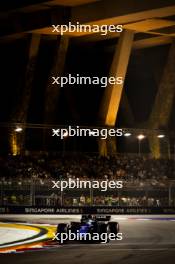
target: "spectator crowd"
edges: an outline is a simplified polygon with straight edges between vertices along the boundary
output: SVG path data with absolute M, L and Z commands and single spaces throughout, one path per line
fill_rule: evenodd
M 175 180 L 175 160 L 159 159 L 154 159 L 144 156 L 122 154 L 111 157 L 102 157 L 95 155 L 83 155 L 69 155 L 65 156 L 57 155 L 52 156 L 42 155 L 38 155 L 18 157 L 9 156 L 7 157 L 0 157 L 0 179 L 1 191 L 8 189 L 7 190 L 8 195 L 4 195 L 4 199 L 3 203 L 8 203 L 9 201 L 13 204 L 25 201 L 31 200 L 30 193 L 24 194 L 25 188 L 31 192 L 30 186 L 34 183 L 38 186 L 34 191 L 38 190 L 38 196 L 36 196 L 36 201 L 45 205 L 54 205 L 61 204 L 64 197 L 60 198 L 60 195 L 53 192 L 44 196 L 44 186 L 47 187 L 49 181 L 53 180 L 74 179 L 78 178 L 82 180 L 87 180 L 91 179 L 96 180 L 121 180 L 125 183 L 124 186 L 134 186 L 136 191 L 137 188 L 142 188 L 143 194 L 134 195 L 133 188 L 130 193 L 120 194 L 120 198 L 118 193 L 104 196 L 94 193 L 93 204 L 103 205 L 142 206 L 161 206 L 161 200 L 151 196 L 147 197 L 146 190 L 150 190 L 145 186 L 160 187 L 165 188 L 169 186 L 169 182 Z M 87 205 L 92 204 L 92 197 L 91 197 L 85 193 L 69 194 L 67 190 L 63 201 L 65 205 Z M 21 191 L 17 199 L 14 191 L 19 191 L 21 187 Z M 10 199 L 5 197 L 10 195 Z M 168 204 L 168 198 L 166 202 Z
M 117 155 L 113 157 L 102 157 L 94 155 L 77 155 L 79 156 L 56 157 L 36 156 L 16 157 L 10 156 L 7 158 L 0 157 L 0 178 L 23 179 L 28 179 L 32 178 L 45 179 L 52 178 L 59 179 L 60 177 L 63 179 L 69 178 L 100 179 L 118 179 L 118 178 L 130 181 L 135 180 L 143 180 L 158 181 L 170 179 L 175 179 L 175 160 L 159 159 L 152 159 L 144 156 L 132 155 Z

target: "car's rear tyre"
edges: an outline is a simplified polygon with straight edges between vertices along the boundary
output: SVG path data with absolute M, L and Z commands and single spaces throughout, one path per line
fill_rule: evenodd
M 98 242 L 100 243 L 104 243 L 104 241 L 101 237 L 101 236 L 103 233 L 108 234 L 109 233 L 109 229 L 107 224 L 99 224 L 98 226 L 99 240 Z M 107 243 L 110 241 L 107 239 L 106 243 Z
M 117 222 L 109 222 L 108 224 L 109 228 L 109 232 L 111 233 L 115 233 L 113 234 L 117 235 L 119 231 L 119 223 Z
M 60 223 L 59 225 L 58 223 L 57 230 L 57 237 L 56 241 L 58 241 L 58 243 L 63 244 L 67 242 L 65 239 L 64 242 L 61 240 L 61 234 L 69 232 L 68 231 L 68 225 L 64 223 Z

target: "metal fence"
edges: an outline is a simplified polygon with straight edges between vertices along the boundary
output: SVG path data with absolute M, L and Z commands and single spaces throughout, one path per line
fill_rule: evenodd
M 107 189 L 105 192 L 100 189 L 88 188 L 67 188 L 62 191 L 59 189 L 54 190 L 52 180 L 25 179 L 16 181 L 8 180 L 0 180 L 0 206 L 8 206 L 12 205 L 23 206 L 135 206 L 139 207 L 140 206 L 154 207 L 175 206 L 175 181 L 168 181 L 168 180 L 155 183 L 148 181 L 140 182 L 142 181 L 123 182 L 123 189 Z

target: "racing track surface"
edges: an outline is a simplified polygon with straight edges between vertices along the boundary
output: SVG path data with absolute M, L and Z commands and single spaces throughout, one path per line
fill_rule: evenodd
M 174 263 L 175 257 L 175 216 L 171 216 L 167 220 L 165 216 L 155 216 L 155 219 L 146 220 L 144 216 L 133 216 L 133 219 L 129 219 L 124 216 L 120 216 L 118 219 L 121 228 L 120 232 L 122 232 L 124 237 L 122 241 L 114 241 L 107 244 L 70 244 L 47 250 L 14 254 L 1 254 L 0 259 L 2 264 L 53 264 L 63 263 L 64 264 L 115 264 L 119 263 L 122 264 L 169 264 Z M 30 218 L 30 222 L 39 223 L 42 221 L 44 223 L 50 223 L 54 224 L 58 223 L 61 219 L 46 217 L 45 219 L 38 215 L 39 218 Z M 66 218 L 60 221 L 66 221 L 75 220 L 75 219 Z M 29 223 L 29 217 L 27 219 Z M 20 220 L 24 222 L 24 219 Z

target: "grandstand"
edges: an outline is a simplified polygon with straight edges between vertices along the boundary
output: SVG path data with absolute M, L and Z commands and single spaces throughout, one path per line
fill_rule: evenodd
M 174 70 L 175 52 L 174 34 L 175 18 L 175 4 L 173 0 L 163 1 L 127 1 L 126 7 L 122 1 L 109 0 L 45 1 L 26 1 L 22 2 L 15 0 L 11 4 L 8 0 L 1 3 L 0 22 L 2 29 L 0 33 L 1 79 L 0 116 L 0 206 L 96 206 L 174 207 L 175 203 L 175 130 L 175 74 Z M 88 181 L 122 180 L 124 188 L 115 190 L 108 190 L 106 194 L 98 190 L 84 189 L 57 191 L 51 187 L 52 180 L 67 180 L 76 178 Z M 81 32 L 79 25 L 86 25 L 89 31 Z M 87 133 L 83 137 L 80 129 Z M 74 137 L 69 131 L 70 126 Z

